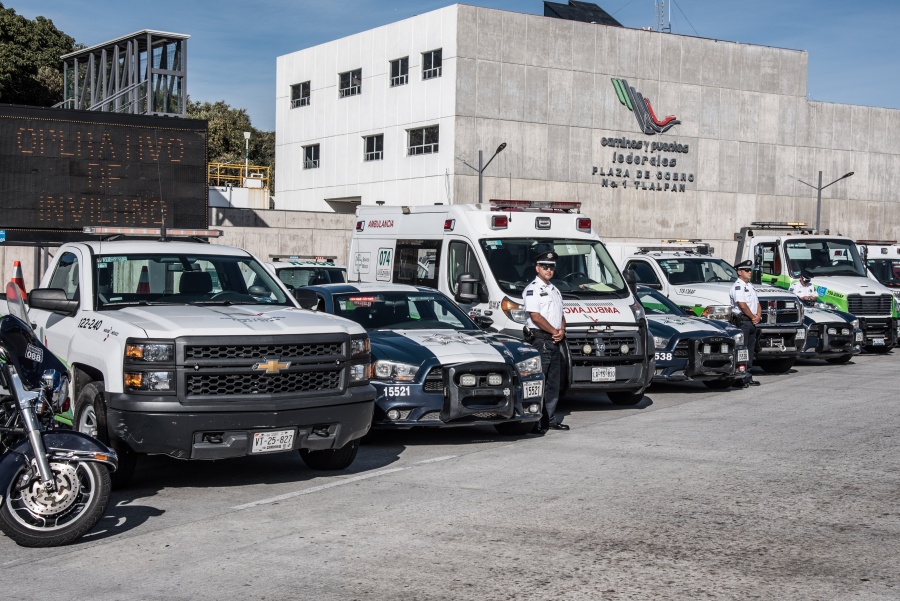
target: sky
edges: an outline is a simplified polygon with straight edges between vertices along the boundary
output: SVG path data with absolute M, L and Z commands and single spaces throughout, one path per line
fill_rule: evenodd
M 32 20 L 39 15 L 51 19 L 56 27 L 88 47 L 144 29 L 150 29 L 191 35 L 188 45 L 188 93 L 193 101 L 224 101 L 233 107 L 246 109 L 256 130 L 275 130 L 276 57 L 453 4 L 445 0 L 162 0 L 135 2 L 131 0 L 2 0 L 3 5 Z M 666 0 L 672 33 L 808 51 L 808 97 L 812 100 L 900 109 L 900 66 L 893 28 L 900 22 L 900 0 Z M 655 0 L 594 0 L 627 28 L 656 27 Z M 470 0 L 467 4 L 523 13 L 543 14 L 543 0 Z

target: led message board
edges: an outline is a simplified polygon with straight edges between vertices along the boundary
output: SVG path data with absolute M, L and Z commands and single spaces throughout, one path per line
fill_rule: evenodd
M 84 226 L 159 227 L 164 217 L 167 228 L 208 228 L 207 153 L 207 121 L 199 120 L 5 105 L 0 107 L 0 244 L 51 244 L 90 238 L 81 232 Z

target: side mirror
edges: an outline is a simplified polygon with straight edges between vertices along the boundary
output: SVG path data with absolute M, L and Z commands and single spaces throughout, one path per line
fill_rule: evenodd
M 458 275 L 456 282 L 456 291 L 454 298 L 457 302 L 469 304 L 479 300 L 478 289 L 481 281 L 471 273 L 462 273 Z
M 491 326 L 495 322 L 490 317 L 483 315 L 478 315 L 473 318 L 473 320 L 481 329 L 485 329 Z
M 248 294 L 255 297 L 265 297 L 269 296 L 270 292 L 265 286 L 259 285 L 255 285 L 248 288 Z
M 64 290 L 56 288 L 38 288 L 30 290 L 29 299 L 29 307 L 35 309 L 41 309 L 70 316 L 74 314 L 77 310 L 79 305 L 79 301 L 74 299 L 68 299 Z
M 314 310 L 318 304 L 318 297 L 314 291 L 304 288 L 298 288 L 294 290 L 294 296 L 302 308 L 310 310 Z
M 632 293 L 636 293 L 637 279 L 636 272 L 632 269 L 627 269 L 623 275 L 625 281 Z

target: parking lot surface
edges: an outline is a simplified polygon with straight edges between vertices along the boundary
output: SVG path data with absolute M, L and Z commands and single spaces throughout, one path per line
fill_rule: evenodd
M 616 407 L 601 396 L 568 397 L 559 407 L 571 431 L 508 439 L 488 428 L 380 433 L 364 445 L 351 469 L 340 473 L 312 472 L 294 453 L 208 463 L 181 462 L 162 457 L 144 458 L 129 489 L 115 492 L 106 518 L 82 540 L 60 549 L 24 549 L 0 537 L 0 589 L 5 599 L 44 599 L 48 586 L 62 599 L 600 599 L 900 599 L 900 414 L 898 353 L 859 357 L 842 367 L 809 361 L 778 377 L 759 373 L 760 387 L 716 392 L 697 385 L 653 387 L 637 407 Z

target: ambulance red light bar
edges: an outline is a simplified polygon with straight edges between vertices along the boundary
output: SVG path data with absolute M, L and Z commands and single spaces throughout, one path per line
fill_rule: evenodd
M 509 220 L 508 216 L 504 215 L 493 215 L 491 221 L 491 229 L 497 230 L 498 229 L 504 229 L 508 228 L 508 224 Z
M 82 233 L 95 235 L 118 236 L 150 236 L 183 237 L 206 238 L 216 238 L 222 235 L 222 230 L 208 229 L 199 229 L 161 228 L 108 227 L 108 226 L 85 226 Z
M 490 199 L 490 210 L 534 211 L 571 212 L 578 212 L 581 206 L 581 202 L 557 201 L 508 200 Z
M 444 223 L 444 231 L 453 231 L 455 227 L 455 219 L 446 219 Z
M 590 232 L 591 228 L 591 218 L 580 218 L 582 217 L 576 219 L 576 229 L 580 231 L 586 232 Z

